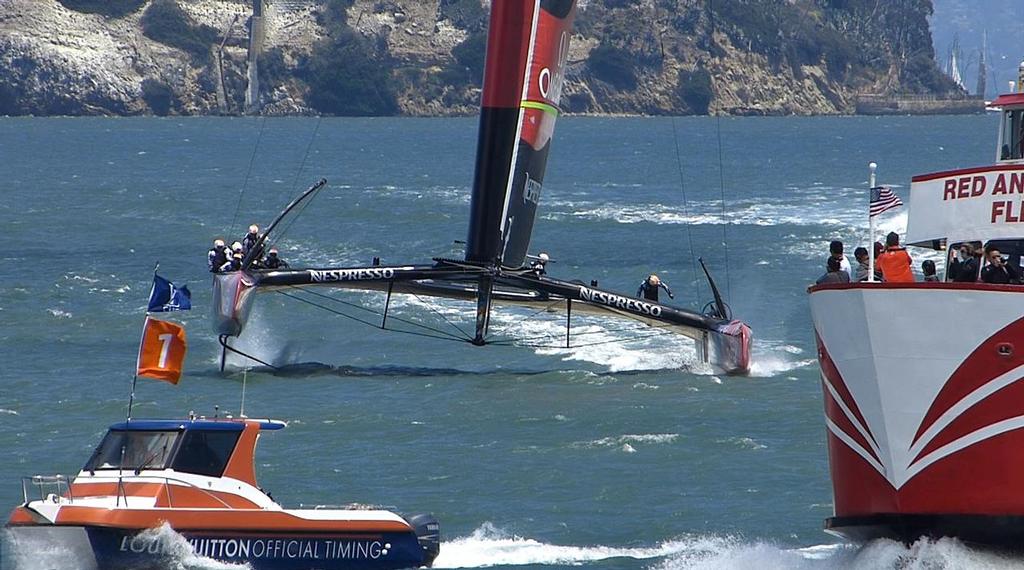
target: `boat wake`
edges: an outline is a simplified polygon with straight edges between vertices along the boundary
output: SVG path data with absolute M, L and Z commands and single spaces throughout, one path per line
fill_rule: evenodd
M 681 370 L 694 375 L 711 376 L 716 373 L 711 367 L 698 361 L 693 341 L 660 329 L 632 323 L 610 325 L 606 320 L 592 315 L 576 315 L 571 330 L 571 348 L 565 348 L 565 316 L 540 315 L 515 307 L 492 314 L 491 331 L 496 343 L 533 349 L 536 354 L 568 362 L 587 363 L 598 367 L 591 372 L 615 374 L 664 370 Z M 232 341 L 232 346 L 271 364 L 274 368 L 257 365 L 242 356 L 228 353 L 228 370 L 250 369 L 285 377 L 332 375 L 344 377 L 406 376 L 415 377 L 477 375 L 488 373 L 526 375 L 548 372 L 548 368 L 515 370 L 477 370 L 440 367 L 396 366 L 356 366 L 327 363 L 308 358 L 315 355 L 309 347 L 283 341 L 275 333 L 263 311 L 256 306 L 244 335 Z M 783 342 L 754 338 L 751 377 L 774 377 L 814 364 L 814 358 L 803 354 L 803 349 Z M 404 310 L 421 310 L 429 306 L 431 312 L 443 315 L 451 322 L 458 323 L 471 316 L 464 302 L 434 299 L 427 301 L 412 297 L 400 297 L 392 302 L 393 313 L 402 315 Z M 219 363 L 219 350 L 210 357 L 210 363 Z
M 97 570 L 88 551 L 82 552 L 72 546 L 54 544 L 48 541 L 44 544 L 34 542 L 22 544 L 16 543 L 8 532 L 4 530 L 0 546 L 0 570 L 51 570 L 55 569 L 78 570 Z M 244 570 L 251 567 L 247 565 L 224 563 L 196 554 L 190 543 L 165 523 L 163 526 L 145 531 L 139 535 L 144 542 L 167 556 L 161 562 L 161 570 Z
M 613 560 L 636 562 L 627 566 L 655 570 L 736 570 L 757 567 L 763 570 L 872 570 L 880 569 L 919 570 L 951 570 L 961 568 L 1024 569 L 1024 559 L 1000 553 L 972 550 L 954 539 L 922 540 L 908 547 L 895 541 L 879 540 L 860 548 L 843 544 L 819 545 L 801 548 L 789 548 L 768 542 L 746 542 L 736 537 L 687 535 L 648 547 L 576 546 L 555 545 L 529 538 L 511 535 L 486 522 L 470 535 L 445 542 L 434 568 L 475 568 L 534 565 L 579 566 Z

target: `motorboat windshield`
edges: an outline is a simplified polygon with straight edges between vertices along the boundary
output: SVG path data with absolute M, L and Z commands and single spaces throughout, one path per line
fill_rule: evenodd
M 242 434 L 243 424 L 231 422 L 190 422 L 182 424 L 158 425 L 154 422 L 141 423 L 131 422 L 112 426 L 83 469 L 90 472 L 121 469 L 133 471 L 171 469 L 177 472 L 217 477 L 222 476 Z
M 99 470 L 116 469 L 136 470 L 149 469 L 164 469 L 181 433 L 177 431 L 129 431 L 111 429 L 105 436 L 83 469 L 90 472 Z

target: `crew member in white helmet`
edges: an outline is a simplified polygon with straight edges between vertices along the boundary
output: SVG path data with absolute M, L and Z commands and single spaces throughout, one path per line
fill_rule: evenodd
M 220 268 L 228 259 L 228 253 L 224 240 L 219 238 L 214 240 L 214 246 L 208 251 L 208 267 L 210 272 L 217 272 Z
M 546 270 L 545 266 L 550 260 L 549 256 L 546 252 L 542 252 L 537 255 L 536 261 L 532 262 L 531 268 L 537 276 L 542 276 L 546 274 Z
M 259 227 L 255 224 L 251 224 L 248 229 L 248 233 L 243 238 L 241 242 L 243 247 L 243 254 L 248 254 L 251 249 L 255 246 L 259 239 Z M 259 259 L 263 255 L 258 255 L 254 258 Z

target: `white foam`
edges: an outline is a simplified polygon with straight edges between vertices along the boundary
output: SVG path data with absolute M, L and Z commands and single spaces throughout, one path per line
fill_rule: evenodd
M 607 437 L 585 442 L 578 442 L 572 445 L 578 447 L 590 448 L 595 447 L 621 448 L 633 444 L 656 444 L 673 443 L 678 439 L 679 435 L 675 433 L 668 433 L 666 434 L 625 434 L 613 437 Z
M 805 352 L 801 348 L 776 341 L 755 339 L 752 349 L 750 377 L 771 377 L 778 376 L 797 369 L 814 365 L 817 361 L 813 358 L 798 358 Z
M 508 534 L 496 528 L 490 523 L 485 523 L 468 537 L 454 539 L 442 545 L 441 552 L 434 564 L 434 568 L 475 568 L 495 566 L 546 565 L 579 565 L 583 563 L 620 558 L 643 560 L 655 559 L 671 555 L 676 552 L 679 545 L 673 542 L 667 542 L 651 548 L 630 548 L 599 546 L 565 546 L 548 544 L 532 539 Z
M 15 410 L 10 409 L 0 408 L 0 414 L 19 415 L 19 414 L 20 413 Z
M 710 535 L 685 535 L 647 547 L 621 547 L 600 545 L 574 546 L 552 544 L 508 533 L 486 522 L 469 535 L 444 542 L 434 568 L 480 568 L 493 566 L 562 565 L 580 566 L 586 563 L 618 559 L 648 560 L 653 563 L 650 570 L 745 570 L 749 568 L 764 570 L 871 570 L 882 568 L 897 568 L 903 570 L 955 570 L 963 568 L 1024 569 L 1024 560 L 1007 555 L 970 549 L 955 539 L 921 540 L 908 547 L 894 541 L 879 540 L 862 547 L 845 544 L 825 544 L 794 548 L 767 541 L 745 541 L 737 537 Z
M 139 535 L 142 540 L 155 542 L 160 545 L 159 551 L 164 553 L 171 559 L 168 568 L 176 570 L 237 570 L 251 567 L 246 564 L 235 564 L 220 562 L 212 559 L 197 555 L 189 542 L 166 523 L 159 527 L 145 531 Z
M 69 319 L 73 317 L 72 313 L 59 309 L 51 308 L 46 310 L 53 316 L 59 318 L 65 319 Z
M 760 443 L 749 437 L 732 437 L 716 441 L 720 443 L 730 444 L 744 449 L 757 450 L 766 449 L 767 445 Z

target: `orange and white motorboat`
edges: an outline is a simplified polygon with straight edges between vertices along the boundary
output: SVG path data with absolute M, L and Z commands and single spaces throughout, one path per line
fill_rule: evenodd
M 966 282 L 858 283 L 817 285 L 810 289 L 810 303 L 821 368 L 835 516 L 826 520 L 826 530 L 854 540 L 888 537 L 910 543 L 920 537 L 953 536 L 972 543 L 1016 546 L 1024 544 L 1024 328 L 1024 285 L 983 282 L 972 275 Z M 1008 257 L 1007 264 L 1019 267 L 1024 248 L 1024 92 L 1019 84 L 1016 92 L 997 97 L 990 105 L 1000 113 L 998 146 L 994 165 L 915 176 L 911 182 L 907 244 L 953 251 L 955 243 L 982 242 Z
M 150 530 L 167 525 L 188 542 L 196 555 L 231 563 L 244 563 L 255 569 L 290 569 L 406 568 L 430 566 L 439 551 L 439 525 L 432 515 L 419 515 L 406 518 L 385 510 L 364 507 L 294 510 L 283 508 L 257 486 L 253 460 L 257 440 L 261 433 L 286 427 L 277 420 L 229 419 L 133 420 L 112 426 L 84 467 L 73 479 L 57 476 L 37 476 L 23 480 L 24 503 L 13 510 L 7 525 L 16 555 L 23 557 L 56 547 L 72 552 L 79 568 L 167 568 L 170 546 Z

